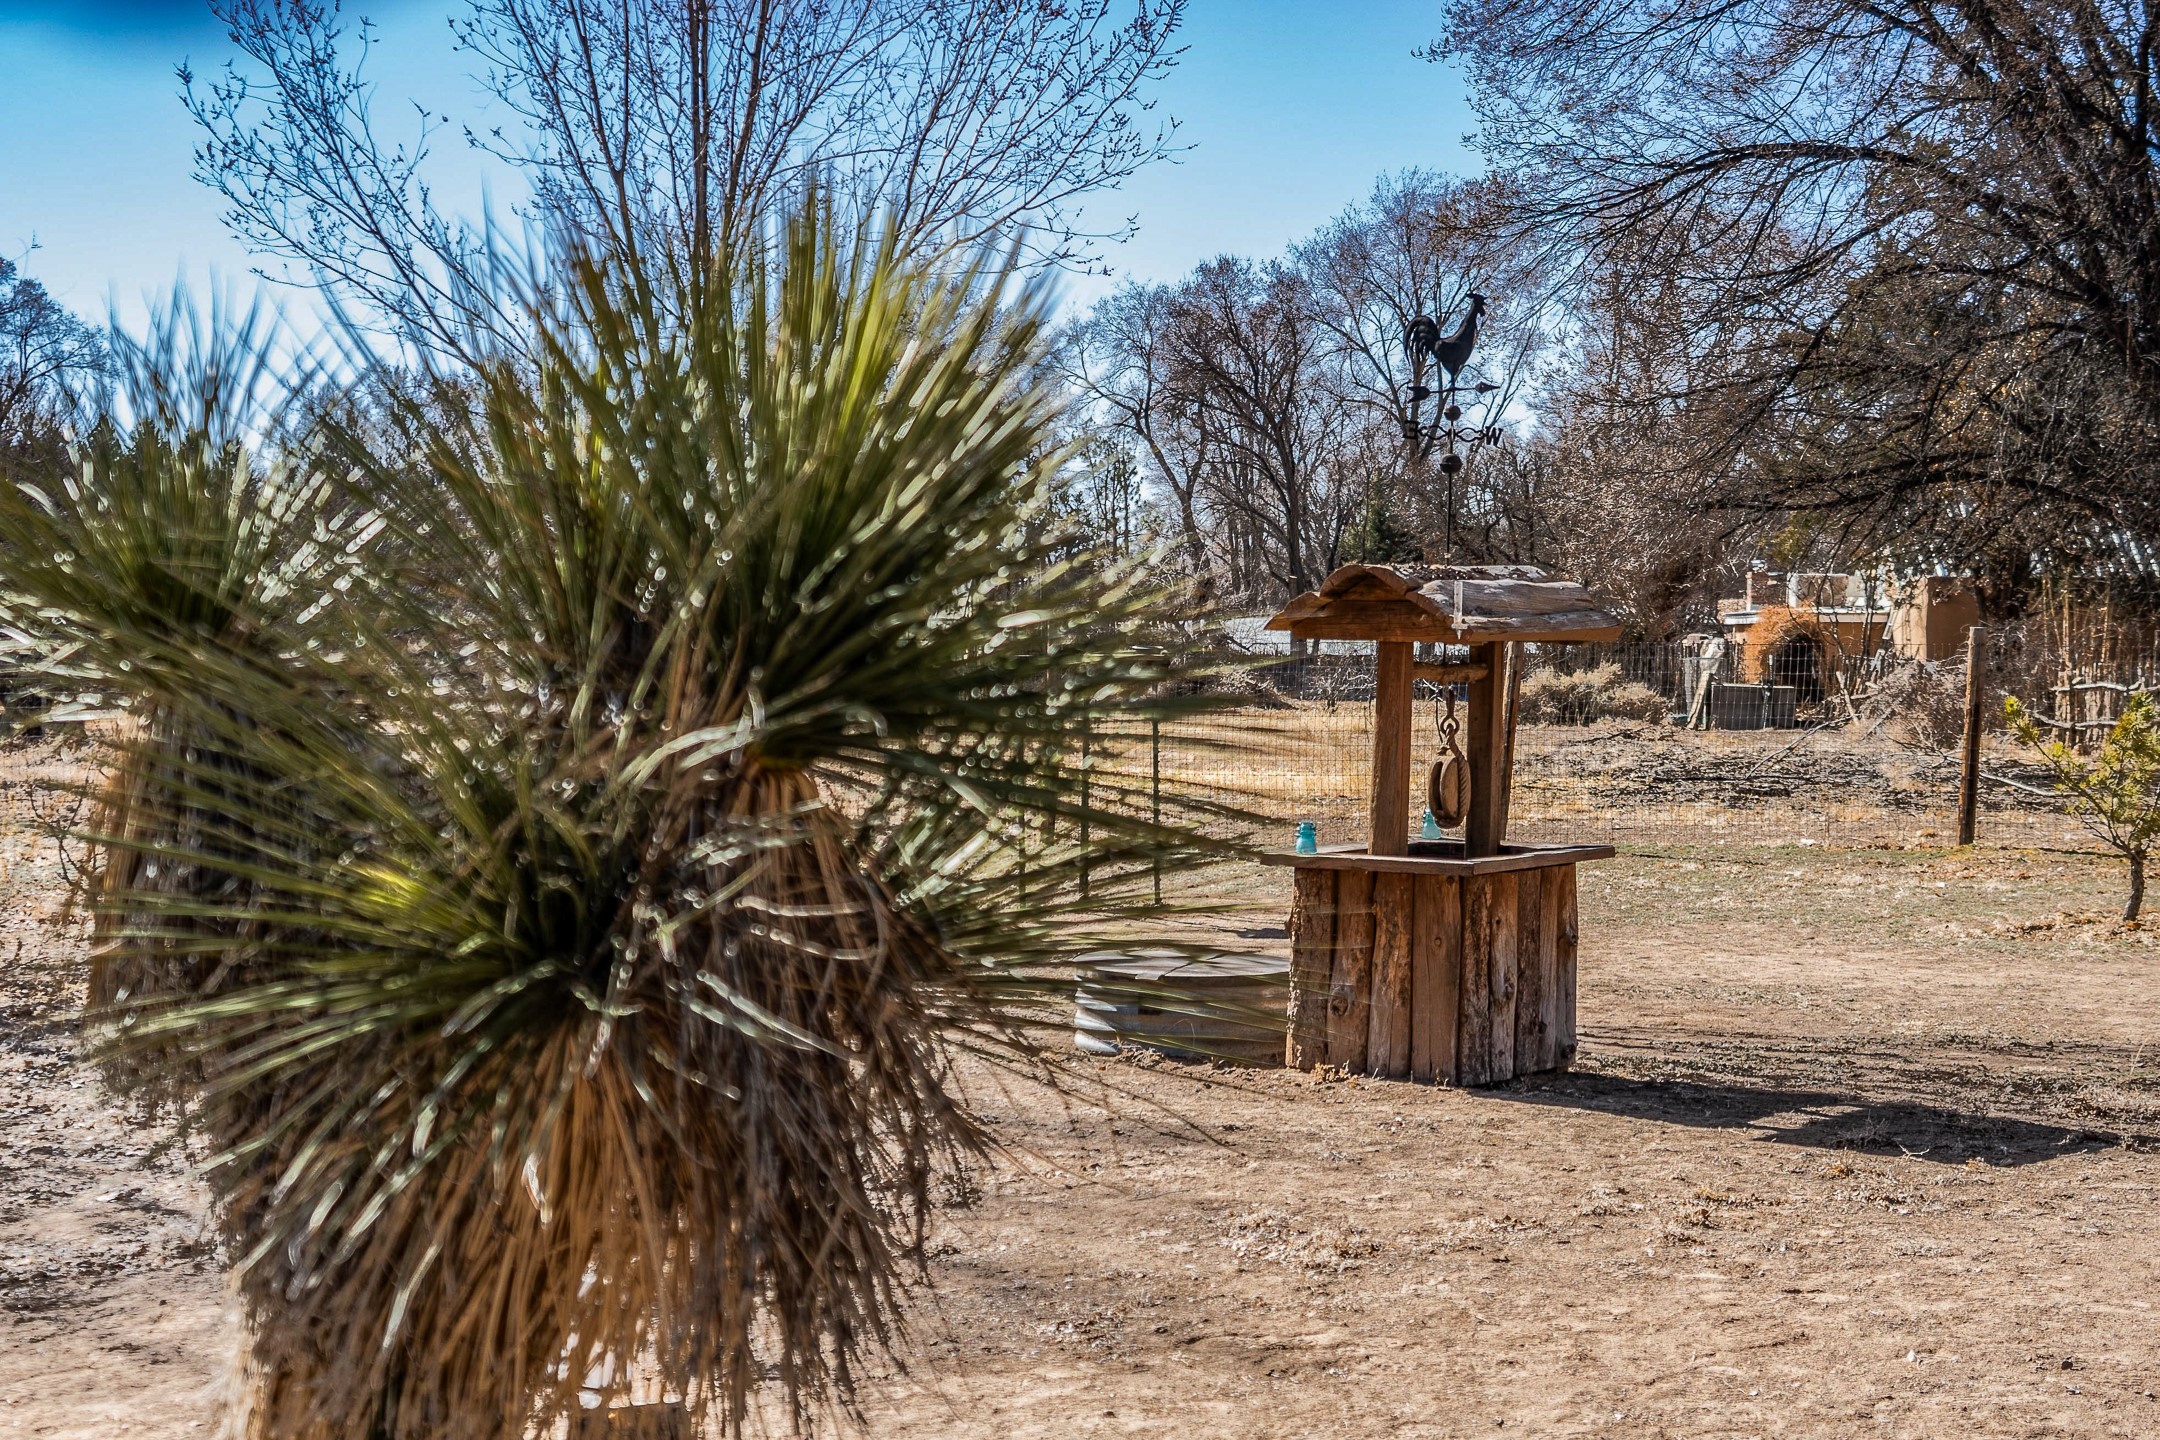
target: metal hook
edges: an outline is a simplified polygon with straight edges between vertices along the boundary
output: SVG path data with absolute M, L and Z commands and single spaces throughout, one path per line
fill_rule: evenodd
M 1459 732 L 1459 722 L 1456 715 L 1455 688 L 1452 683 L 1436 686 L 1434 709 L 1436 736 L 1444 743 L 1451 742 Z M 1443 699 L 1445 704 L 1445 716 L 1441 715 Z

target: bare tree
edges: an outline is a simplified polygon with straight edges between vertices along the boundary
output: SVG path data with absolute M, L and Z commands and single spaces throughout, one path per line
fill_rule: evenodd
M 54 425 L 73 390 L 100 373 L 106 360 L 102 335 L 56 302 L 40 283 L 21 274 L 17 263 L 0 256 L 0 450 L 17 450 Z
M 1541 561 L 1591 581 L 1617 603 L 1633 634 L 1658 639 L 1713 620 L 1715 601 L 1768 531 L 1789 523 L 1791 516 L 1724 502 L 1758 482 L 1733 458 L 1724 471 L 1704 465 L 1704 458 L 1736 423 L 1703 377 L 1717 372 L 1719 356 L 1699 350 L 1690 316 L 1693 293 L 1679 274 L 1615 262 L 1585 272 L 1573 288 L 1550 377 L 1540 396 L 1539 424 L 1520 449 L 1525 478 L 1538 491 Z
M 1351 207 L 1292 253 L 1308 282 L 1317 317 L 1330 338 L 1325 375 L 1341 403 L 1363 412 L 1370 466 L 1380 478 L 1381 498 L 1420 539 L 1453 536 L 1462 554 L 1480 559 L 1519 558 L 1485 553 L 1494 529 L 1474 524 L 1458 536 L 1455 520 L 1489 509 L 1476 494 L 1456 495 L 1457 481 L 1436 466 L 1437 427 L 1416 425 L 1407 383 L 1412 373 L 1402 337 L 1413 316 L 1462 316 L 1473 292 L 1489 301 L 1470 379 L 1494 385 L 1481 414 L 1502 418 L 1533 397 L 1551 346 L 1549 264 L 1512 222 L 1515 200 L 1509 182 L 1490 179 L 1467 180 L 1418 171 L 1379 180 L 1367 202 Z M 1487 470 L 1479 466 L 1464 478 L 1473 485 Z
M 1205 599 L 1266 604 L 1311 587 L 1340 560 L 1371 489 L 1369 450 L 1358 433 L 1364 414 L 1342 402 L 1323 372 L 1332 342 L 1305 277 L 1292 265 L 1226 256 L 1209 262 L 1175 285 L 1123 288 L 1102 302 L 1068 338 L 1066 376 L 1106 426 L 1125 437 L 1174 504 L 1185 562 Z
M 1561 411 L 1595 413 L 1577 393 L 1553 379 L 1564 358 L 1579 366 L 1585 322 L 1552 303 L 1549 263 L 1512 222 L 1512 198 L 1505 184 L 1414 174 L 1381 180 L 1374 192 L 1279 261 L 1219 258 L 1172 286 L 1127 285 L 1101 302 L 1066 336 L 1064 376 L 1105 431 L 1122 437 L 1175 514 L 1185 566 L 1220 600 L 1262 604 L 1307 587 L 1344 560 L 1406 560 L 1432 555 L 1443 531 L 1452 529 L 1452 556 L 1474 562 L 1527 561 L 1567 566 L 1594 559 L 1598 575 L 1642 572 L 1638 554 L 1668 543 L 1672 530 L 1645 496 L 1653 480 L 1642 468 L 1580 463 L 1582 426 L 1560 425 Z M 1435 462 L 1433 434 L 1412 429 L 1402 332 L 1415 314 L 1460 314 L 1472 290 L 1493 300 L 1471 377 L 1498 385 L 1491 408 L 1510 438 L 1478 456 L 1450 495 Z
M 1063 382 L 1082 400 L 1107 431 L 1121 435 L 1144 455 L 1148 471 L 1170 496 L 1184 565 L 1202 601 L 1211 597 L 1213 576 L 1200 517 L 1200 476 L 1210 462 L 1206 434 L 1192 427 L 1190 408 L 1182 403 L 1172 373 L 1172 294 L 1170 286 L 1142 286 L 1127 282 L 1092 308 L 1086 317 L 1066 331 L 1057 350 Z
M 1339 562 L 1347 530 L 1363 507 L 1370 477 L 1351 442 L 1359 417 L 1340 402 L 1321 376 L 1330 340 L 1305 277 L 1285 263 L 1223 257 L 1202 266 L 1168 295 L 1164 377 L 1204 513 L 1211 515 L 1216 560 L 1241 598 L 1268 602 L 1313 588 Z
M 1411 421 L 1403 336 L 1411 318 L 1423 314 L 1446 318 L 1464 313 L 1470 293 L 1482 294 L 1491 305 L 1476 352 L 1476 376 L 1504 386 L 1496 404 L 1525 397 L 1546 341 L 1543 318 L 1550 281 L 1538 256 L 1512 223 L 1513 200 L 1509 183 L 1492 179 L 1462 180 L 1415 170 L 1379 181 L 1366 202 L 1352 206 L 1292 252 L 1311 285 L 1319 316 L 1332 338 L 1331 357 L 1339 367 L 1342 398 L 1377 411 L 1400 432 Z M 1427 441 L 1416 458 L 1429 458 Z
M 1051 512 L 1067 524 L 1091 552 L 1123 559 L 1143 558 L 1158 545 L 1164 518 L 1158 505 L 1149 498 L 1136 454 L 1119 436 L 1090 432 L 1073 444 L 1071 457 L 1063 468 L 1051 496 Z
M 1176 63 L 1184 0 L 750 0 L 471 0 L 452 28 L 498 113 L 461 124 L 464 138 L 529 179 L 534 220 L 576 232 L 599 249 L 668 263 L 755 239 L 774 199 L 817 181 L 862 210 L 879 209 L 913 248 L 1008 237 L 1044 266 L 1084 262 L 1092 240 L 1128 227 L 1092 227 L 1080 205 L 1173 149 L 1174 123 L 1154 116 L 1151 88 Z M 197 172 L 229 201 L 227 221 L 258 252 L 295 264 L 343 300 L 436 343 L 459 344 L 473 318 L 487 322 L 492 285 L 484 234 L 439 207 L 425 177 L 429 148 L 457 121 L 423 107 L 404 141 L 388 138 L 365 70 L 375 36 L 332 0 L 214 0 L 242 57 L 208 81 L 183 73 L 189 107 L 204 132 Z
M 2150 577 L 2160 524 L 2160 262 L 2160 120 L 2153 57 L 2160 15 L 2139 0 L 1742 0 L 1451 0 L 1436 51 L 1467 64 L 1489 149 L 1524 187 L 1527 213 L 1552 243 L 1603 264 L 1619 260 L 1639 284 L 1667 276 L 1683 293 L 1688 345 L 1715 362 L 1689 375 L 1689 389 L 1653 389 L 1636 397 L 1646 416 L 1684 407 L 1730 420 L 1720 435 L 1703 429 L 1699 468 L 1730 481 L 1718 501 L 1840 535 L 1844 546 L 1916 544 L 1922 555 L 2028 567 L 2049 550 Z

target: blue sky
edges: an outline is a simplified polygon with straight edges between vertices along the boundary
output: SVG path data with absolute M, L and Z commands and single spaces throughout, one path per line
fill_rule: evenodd
M 1138 216 L 1139 237 L 1104 256 L 1121 275 L 1170 280 L 1217 253 L 1273 254 L 1367 192 L 1379 173 L 1415 166 L 1468 172 L 1477 163 L 1461 142 L 1472 124 L 1457 75 L 1411 57 L 1438 25 L 1432 0 L 1301 3 L 1297 0 L 1191 0 L 1183 61 L 1161 91 L 1161 108 L 1180 119 L 1189 153 L 1146 172 L 1102 203 L 1107 214 Z M 0 0 L 0 249 L 82 314 L 102 320 L 110 303 L 124 324 L 140 320 L 146 300 L 181 276 L 200 289 L 213 275 L 248 284 L 249 257 L 220 224 L 218 198 L 191 178 L 194 129 L 178 103 L 175 66 L 187 60 L 200 75 L 215 71 L 229 44 L 201 4 L 177 0 Z M 453 114 L 473 108 L 474 87 L 450 46 L 441 0 L 347 0 L 349 10 L 376 20 L 383 114 L 403 114 L 387 102 L 411 94 Z M 443 193 L 477 211 L 489 173 L 452 138 L 439 145 Z M 1082 278 L 1066 288 L 1076 304 L 1102 291 L 1108 282 Z

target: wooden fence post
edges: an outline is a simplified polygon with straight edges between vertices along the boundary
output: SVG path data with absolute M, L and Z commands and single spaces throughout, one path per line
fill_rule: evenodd
M 1985 677 L 1985 629 L 1975 625 L 1968 630 L 1965 715 L 1963 727 L 1957 825 L 1959 847 L 1973 845 L 1975 838 L 1980 745 Z

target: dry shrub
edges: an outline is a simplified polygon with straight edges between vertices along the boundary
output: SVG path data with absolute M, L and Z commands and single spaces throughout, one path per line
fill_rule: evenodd
M 1287 709 L 1290 703 L 1278 687 L 1270 667 L 1249 663 L 1226 664 L 1215 672 L 1196 676 L 1191 683 L 1196 690 L 1203 688 L 1214 694 L 1233 698 L 1242 706 L 1263 709 Z
M 1672 704 L 1654 688 L 1623 678 L 1618 664 L 1606 663 L 1584 671 L 1541 670 L 1525 676 L 1520 690 L 1521 720 L 1528 724 L 1584 725 L 1607 719 L 1661 722 L 1668 718 Z
M 1896 741 L 1928 752 L 1943 752 L 1956 748 L 1962 737 L 1965 707 L 1965 680 L 1963 663 L 1941 663 L 1915 660 L 1891 671 L 1876 685 L 1870 708 L 1889 712 L 1888 731 Z M 1983 711 L 1990 721 L 2000 718 Z
M 1962 742 L 1967 682 L 1963 658 L 1941 661 L 1911 660 L 1886 673 L 1873 689 L 1865 708 L 1871 715 L 1888 715 L 1887 732 L 1898 742 L 1926 752 L 1941 753 L 1953 750 Z M 2003 675 L 1991 659 L 1984 686 L 1980 716 L 1984 731 L 2000 731 L 2004 725 L 2002 705 L 2006 688 Z

